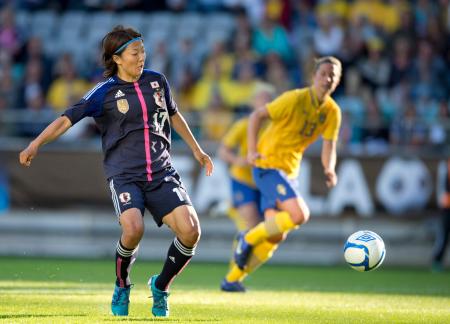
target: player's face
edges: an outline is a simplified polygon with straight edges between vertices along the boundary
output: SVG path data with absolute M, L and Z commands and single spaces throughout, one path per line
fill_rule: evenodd
M 330 94 L 334 91 L 339 83 L 340 79 L 340 70 L 338 66 L 334 64 L 328 63 L 324 63 L 319 66 L 317 71 L 315 72 L 313 80 L 314 86 L 317 91 L 321 94 L 325 95 Z
M 146 56 L 145 49 L 142 41 L 136 41 L 127 46 L 127 47 L 121 54 L 116 56 L 116 62 L 118 66 L 118 73 L 120 78 L 126 81 L 134 81 L 138 79 L 142 73 L 144 67 Z

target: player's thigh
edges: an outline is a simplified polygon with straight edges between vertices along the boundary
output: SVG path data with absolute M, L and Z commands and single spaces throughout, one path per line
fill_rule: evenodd
M 306 223 L 309 219 L 310 215 L 310 212 L 308 207 L 304 200 L 300 197 L 293 197 L 282 201 L 278 200 L 277 203 L 277 208 L 280 210 L 285 211 L 289 213 L 293 222 L 299 225 Z
M 181 205 L 176 208 L 167 215 L 163 217 L 163 223 L 167 225 L 183 243 L 188 246 L 194 246 L 198 241 L 200 237 L 201 233 L 200 223 L 198 217 L 194 208 L 190 205 Z
M 168 222 L 163 220 L 179 207 L 186 206 L 192 206 L 190 198 L 181 182 L 175 181 L 176 179 L 172 180 L 163 182 L 160 186 L 145 193 L 145 205 L 152 215 L 154 220 L 159 227 L 164 223 Z M 190 210 L 190 208 L 187 209 L 183 208 L 183 210 Z
M 255 227 L 262 220 L 260 215 L 258 206 L 255 202 L 251 202 L 239 206 L 237 209 L 239 215 L 242 219 L 246 225 L 246 228 L 249 229 Z
M 130 227 L 131 226 L 136 228 L 142 225 L 143 227 L 143 217 L 145 208 L 144 205 L 144 197 L 142 188 L 134 182 L 128 182 L 111 178 L 113 179 L 109 179 L 109 186 L 112 196 L 113 203 L 119 222 L 122 226 Z
M 301 224 L 307 221 L 309 217 L 309 210 L 296 188 L 295 180 L 289 179 L 284 172 L 276 169 L 269 169 L 253 168 L 253 175 L 256 183 L 262 195 L 261 202 L 261 206 L 264 211 L 271 209 L 276 209 L 285 211 L 289 213 L 293 222 L 297 224 Z

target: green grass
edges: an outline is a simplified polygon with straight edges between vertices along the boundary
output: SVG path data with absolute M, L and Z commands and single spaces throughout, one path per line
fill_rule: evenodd
M 165 320 L 153 318 L 149 311 L 151 303 L 146 286 L 147 277 L 161 269 L 160 263 L 137 262 L 133 270 L 134 287 L 131 298 L 130 315 L 126 318 L 118 318 L 110 316 L 110 300 L 113 288 L 114 273 L 112 261 L 36 259 L 16 259 L 0 258 L 0 323 L 70 323 L 129 322 L 229 323 L 428 323 L 450 323 L 450 273 L 435 274 L 419 269 L 395 269 L 382 267 L 372 273 L 360 273 L 344 267 L 265 266 L 247 280 L 246 284 L 250 291 L 245 294 L 227 294 L 219 291 L 218 286 L 227 268 L 225 264 L 213 264 L 191 263 L 173 285 L 171 298 L 171 317 Z

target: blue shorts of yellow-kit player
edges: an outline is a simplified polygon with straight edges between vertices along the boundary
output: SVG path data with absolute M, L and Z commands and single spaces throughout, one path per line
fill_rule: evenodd
M 252 170 L 253 174 L 253 178 L 261 194 L 261 204 L 260 208 L 263 212 L 268 209 L 276 209 L 277 201 L 283 202 L 287 199 L 301 197 L 297 189 L 297 179 L 289 179 L 283 171 L 275 169 L 267 169 L 254 167 Z
M 260 193 L 257 189 L 250 186 L 231 177 L 232 204 L 234 208 L 238 208 L 242 206 L 251 203 L 255 203 L 259 207 L 260 201 Z

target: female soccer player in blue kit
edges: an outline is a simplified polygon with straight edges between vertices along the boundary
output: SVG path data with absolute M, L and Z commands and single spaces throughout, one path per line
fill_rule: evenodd
M 169 286 L 176 275 L 182 271 L 194 254 L 201 233 L 199 220 L 177 172 L 170 163 L 171 125 L 188 145 L 197 161 L 206 168 L 206 173 L 209 177 L 213 170 L 213 164 L 209 156 L 204 152 L 195 139 L 172 97 L 169 85 L 164 75 L 144 69 L 146 54 L 141 34 L 134 29 L 117 26 L 103 38 L 103 59 L 106 80 L 98 84 L 76 104 L 65 111 L 63 115 L 54 121 L 20 153 L 20 163 L 30 167 L 31 160 L 37 155 L 39 147 L 58 138 L 72 126 L 85 117 L 93 117 L 101 133 L 104 158 L 104 168 L 112 195 L 112 199 L 122 230 L 122 234 L 116 249 L 116 283 L 111 306 L 113 315 L 128 315 L 129 298 L 131 285 L 130 272 L 139 244 L 144 232 L 144 222 L 143 218 L 145 207 L 149 210 L 158 226 L 165 224 L 174 232 L 175 238 L 169 248 L 161 274 L 150 277 L 148 284 L 153 297 L 152 312 L 154 316 L 163 317 L 169 316 L 168 295 Z

